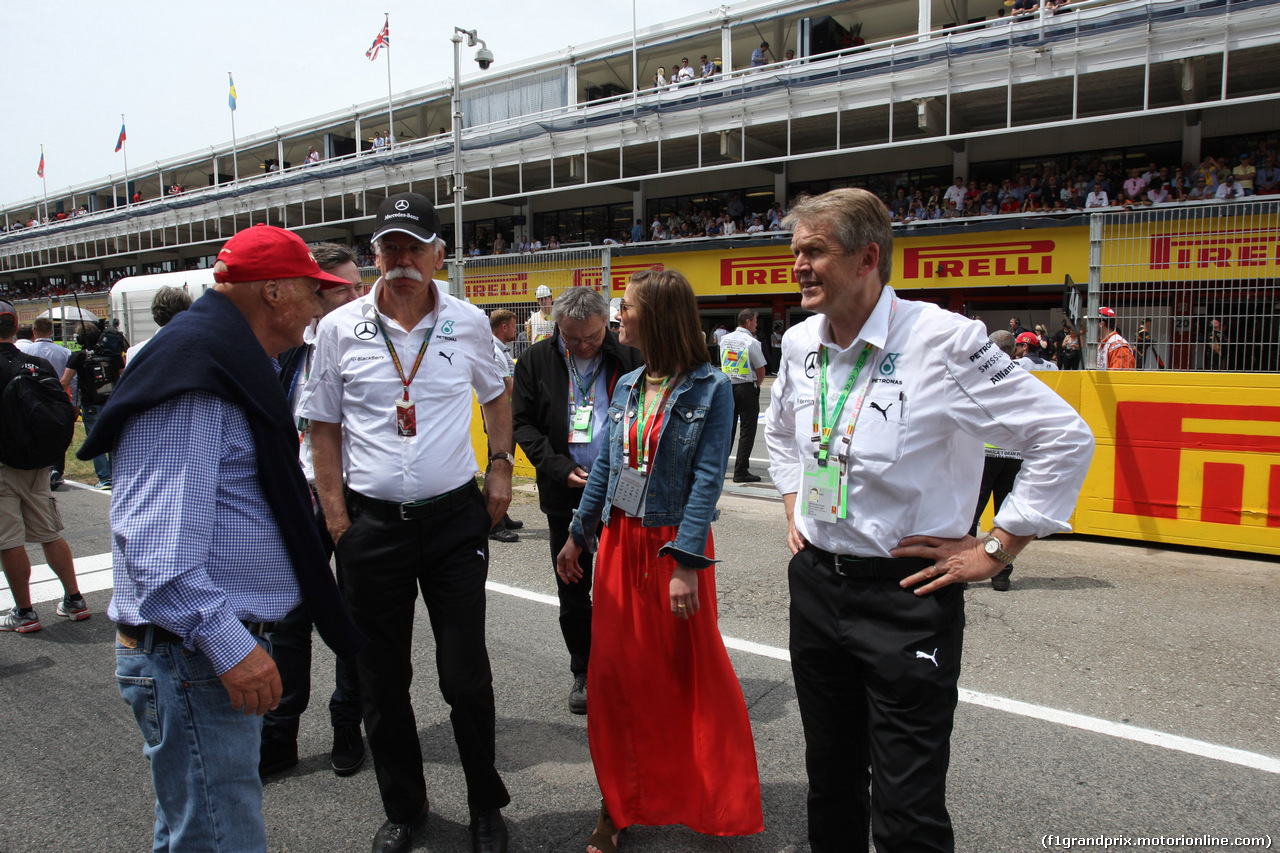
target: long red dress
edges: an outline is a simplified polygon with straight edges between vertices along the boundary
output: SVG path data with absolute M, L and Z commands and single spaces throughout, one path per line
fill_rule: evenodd
M 698 571 L 699 612 L 686 621 L 671 614 L 668 589 L 676 563 L 670 556 L 657 557 L 658 549 L 676 537 L 676 527 L 643 527 L 641 521 L 614 508 L 601 536 L 593 590 L 592 645 L 588 677 L 590 750 L 606 808 L 616 826 L 683 824 L 700 833 L 723 836 L 752 834 L 763 830 L 760 788 L 752 733 L 742 692 L 718 629 L 714 566 Z M 661 434 L 659 421 L 651 433 L 651 455 Z M 705 554 L 715 557 L 710 534 Z M 635 428 L 629 438 L 635 448 Z

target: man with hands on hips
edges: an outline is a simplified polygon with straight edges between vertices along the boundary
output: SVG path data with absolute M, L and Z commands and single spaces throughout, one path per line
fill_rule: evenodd
M 945 785 L 962 647 L 964 583 L 996 576 L 1034 538 L 1065 531 L 1092 455 L 1094 437 L 1069 404 L 990 343 L 983 326 L 930 304 L 899 299 L 889 285 L 893 234 L 884 204 L 866 190 L 846 189 L 799 200 L 787 217 L 803 309 L 816 313 L 784 335 L 781 364 L 765 426 L 773 480 L 782 494 L 789 523 L 792 665 L 806 742 L 809 838 L 814 853 L 843 852 L 871 833 L 879 853 L 955 850 L 945 800 Z M 987 538 L 968 536 L 981 476 L 984 442 L 1023 452 L 1024 465 Z

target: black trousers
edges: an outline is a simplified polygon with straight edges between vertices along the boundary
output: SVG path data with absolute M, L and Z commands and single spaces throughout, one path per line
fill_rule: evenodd
M 749 473 L 750 457 L 756 435 L 760 410 L 759 397 L 759 390 L 753 382 L 733 383 L 732 388 L 734 404 L 734 433 L 738 432 L 738 424 L 741 420 L 738 450 L 734 471 L 735 476 Z
M 580 554 L 578 563 L 584 573 L 577 583 L 567 584 L 555 575 L 560 608 L 559 621 L 563 637 L 570 656 L 570 669 L 575 676 L 587 674 L 591 641 L 593 555 L 585 549 Z M 568 540 L 571 515 L 548 515 L 553 573 L 556 558 Z
M 989 456 L 985 458 L 978 503 L 975 512 L 972 529 L 973 535 L 977 535 L 981 517 L 989 500 L 994 496 L 994 512 L 999 513 L 1005 499 L 1011 491 L 1022 464 L 1022 460 L 1016 459 L 997 458 Z M 1013 566 L 1009 565 L 1001 574 L 1007 576 L 1012 572 Z
M 485 583 L 487 578 L 489 517 L 478 489 L 472 486 L 464 504 L 415 521 L 392 520 L 357 507 L 355 498 L 347 501 L 353 524 L 336 546 L 345 571 L 345 593 L 354 621 L 371 642 L 357 657 L 365 725 L 386 815 L 392 822 L 409 823 L 417 817 L 426 799 L 422 752 L 410 696 L 412 631 L 419 589 L 425 602 L 436 645 L 436 664 L 441 694 L 451 709 L 450 718 L 468 790 L 468 804 L 474 811 L 507 806 L 510 796 L 495 767 L 495 702 L 485 636 Z
M 806 548 L 790 560 L 790 654 L 806 744 L 809 837 L 813 853 L 841 853 L 863 849 L 870 829 L 878 853 L 913 853 L 954 850 L 953 832 L 945 803 L 945 786 L 963 640 L 963 585 L 953 585 L 923 598 L 899 587 L 897 580 L 852 580 L 840 577 Z
M 270 635 L 272 656 L 281 677 L 282 695 L 278 708 L 264 715 L 262 737 L 264 744 L 276 741 L 297 742 L 300 718 L 307 708 L 310 700 L 313 622 L 305 601 L 276 624 Z M 331 723 L 334 727 L 342 725 L 359 725 L 363 717 L 356 659 L 338 656 L 335 661 L 334 688 L 329 704 Z M 327 556 L 331 557 L 334 549 L 322 510 L 317 510 L 317 521 Z M 345 584 L 342 560 L 336 560 L 336 578 L 340 589 Z

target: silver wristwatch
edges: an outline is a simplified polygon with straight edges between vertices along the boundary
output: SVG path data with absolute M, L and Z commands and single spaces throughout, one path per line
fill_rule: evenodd
M 987 535 L 982 541 L 983 548 L 986 554 L 1006 565 L 1011 565 L 1014 561 L 1015 557 L 1003 549 L 1003 543 L 993 535 Z

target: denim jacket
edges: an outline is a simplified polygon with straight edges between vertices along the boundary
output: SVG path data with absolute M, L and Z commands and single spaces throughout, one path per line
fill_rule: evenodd
M 659 555 L 669 554 L 683 567 L 701 569 L 715 563 L 704 554 L 711 524 L 719 515 L 716 505 L 722 490 L 731 440 L 734 406 L 730 382 L 725 375 L 705 363 L 687 374 L 670 396 L 648 482 L 642 521 L 644 527 L 678 526 L 676 539 L 660 548 Z M 594 535 L 588 536 L 583 531 L 595 531 L 601 520 L 608 525 L 613 496 L 623 462 L 625 409 L 633 423 L 636 418 L 636 387 L 643 382 L 643 367 L 618 379 L 609 407 L 609 435 L 605 450 L 593 467 L 569 531 L 578 545 L 594 553 L 598 544 Z

